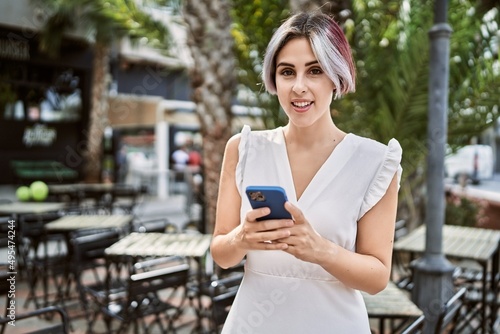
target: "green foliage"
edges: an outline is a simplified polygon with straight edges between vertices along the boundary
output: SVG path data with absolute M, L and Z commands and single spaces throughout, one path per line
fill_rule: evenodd
M 452 146 L 462 146 L 468 144 L 471 138 L 476 136 L 486 128 L 492 126 L 499 115 L 500 77 L 498 70 L 498 38 L 496 34 L 499 28 L 499 7 L 488 10 L 471 0 L 463 0 L 461 1 L 453 1 L 449 13 L 449 18 L 453 31 L 450 43 L 450 76 L 449 105 L 450 109 L 449 116 L 449 141 Z M 496 65 L 497 71 L 493 71 Z
M 434 144 L 428 140 L 428 121 L 429 50 L 430 44 L 428 33 L 433 25 L 434 0 L 377 1 L 353 0 L 350 8 L 352 12 L 344 22 L 343 26 L 352 48 L 357 68 L 357 92 L 332 103 L 332 116 L 337 125 L 346 131 L 373 138 L 386 143 L 391 138 L 398 138 L 403 150 L 402 206 L 409 206 L 409 212 L 417 212 L 425 176 L 427 146 Z M 448 21 L 453 30 L 450 41 L 449 105 L 448 142 L 452 147 L 462 145 L 492 125 L 499 115 L 500 77 L 498 71 L 498 41 L 495 42 L 495 34 L 498 29 L 499 10 L 483 1 L 478 3 L 471 0 L 450 0 L 448 12 Z M 233 31 L 237 43 L 240 69 L 240 82 L 250 88 L 258 96 L 261 91 L 260 68 L 263 52 L 272 32 L 288 14 L 286 1 L 257 1 L 233 0 L 234 8 L 232 13 L 235 24 Z M 279 106 L 269 107 L 269 101 L 277 101 L 264 94 L 260 94 L 259 106 L 269 109 L 273 121 L 265 124 L 272 126 L 284 122 L 276 115 Z M 444 138 L 443 134 L 438 134 L 439 138 Z
M 235 45 L 239 71 L 238 76 L 242 89 L 249 89 L 248 93 L 252 98 L 244 103 L 257 105 L 264 110 L 264 116 L 263 120 L 265 125 L 270 128 L 282 124 L 286 121 L 284 113 L 280 112 L 279 104 L 276 98 L 271 96 L 266 93 L 262 84 L 261 73 L 262 68 L 261 66 L 266 47 L 274 31 L 289 14 L 288 4 L 288 0 L 255 0 L 251 1 L 245 0 L 232 0 L 232 7 L 231 14 L 233 21 L 232 34 L 235 40 Z
M 401 207 L 406 207 L 413 216 L 418 215 L 418 200 L 419 194 L 414 191 L 422 185 L 424 178 L 423 168 L 426 156 L 427 130 L 429 47 L 427 31 L 424 27 L 430 27 L 432 23 L 431 1 L 411 1 L 411 9 L 403 6 L 401 1 L 373 1 L 368 4 L 363 0 L 353 2 L 353 18 L 345 23 L 345 29 L 351 45 L 357 68 L 357 91 L 333 103 L 333 118 L 340 128 L 387 143 L 391 138 L 397 138 L 403 149 L 403 171 Z
M 159 20 L 155 20 L 146 8 L 139 7 L 134 0 L 31 0 L 33 5 L 43 9 L 46 19 L 40 38 L 40 49 L 53 56 L 57 55 L 60 49 L 64 34 L 77 31 L 83 33 L 88 42 L 109 45 L 123 37 L 127 36 L 133 41 L 139 40 L 154 46 L 168 44 L 169 38 L 168 29 Z
M 358 69 L 357 92 L 333 103 L 335 121 L 341 128 L 385 142 L 393 137 L 399 140 L 403 150 L 402 206 L 415 206 L 416 199 L 425 179 L 425 170 L 428 145 L 434 144 L 428 138 L 428 114 L 429 50 L 430 44 L 428 32 L 433 25 L 433 1 L 428 0 L 390 1 L 371 1 L 355 0 L 353 4 L 352 22 L 346 22 L 346 32 L 350 39 Z M 499 75 L 493 71 L 493 59 L 484 58 L 491 50 L 493 31 L 499 28 L 494 24 L 486 30 L 484 12 L 480 12 L 472 1 L 450 1 L 449 23 L 453 30 L 450 41 L 449 120 L 448 142 L 453 146 L 464 144 L 490 126 L 498 116 Z M 493 10 L 489 15 L 498 17 L 498 11 Z M 436 132 L 437 140 L 446 137 Z M 418 211 L 414 207 L 408 211 Z
M 482 222 L 486 219 L 485 215 L 486 203 L 479 200 L 469 198 L 465 196 L 460 196 L 453 194 L 451 192 L 447 194 L 446 201 L 445 224 L 451 225 L 466 226 L 476 227 L 481 225 Z

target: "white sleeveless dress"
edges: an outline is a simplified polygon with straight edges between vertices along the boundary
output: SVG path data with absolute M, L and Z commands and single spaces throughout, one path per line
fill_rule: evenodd
M 373 140 L 349 134 L 340 142 L 314 177 L 297 202 L 282 128 L 263 131 L 251 131 L 246 125 L 242 130 L 236 177 L 240 194 L 242 198 L 241 220 L 251 207 L 243 191 L 250 185 L 278 185 L 284 188 L 290 201 L 301 209 L 318 233 L 348 250 L 355 251 L 356 245 L 357 222 L 385 193 L 394 175 L 401 175 L 400 163 L 402 152 L 400 145 L 395 139 L 390 140 L 387 146 Z M 346 286 L 318 265 L 302 261 L 282 251 L 250 251 L 247 255 L 244 278 L 223 329 L 224 334 L 254 333 L 267 334 L 320 333 L 355 334 L 370 333 L 369 322 L 363 299 L 359 291 Z

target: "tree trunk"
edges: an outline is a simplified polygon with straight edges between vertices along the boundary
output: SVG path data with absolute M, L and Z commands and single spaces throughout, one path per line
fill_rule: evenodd
M 200 129 L 203 139 L 205 227 L 205 233 L 212 233 L 215 222 L 215 216 L 219 182 L 222 160 L 226 142 L 231 136 L 232 115 L 231 107 L 236 85 L 235 58 L 233 51 L 233 38 L 230 31 L 231 21 L 229 14 L 230 7 L 227 0 L 200 1 L 196 0 L 185 0 L 183 9 L 188 31 L 188 44 L 195 64 L 190 70 L 190 75 L 193 91 L 193 99 L 196 104 L 196 110 L 200 125 Z
M 90 183 L 99 182 L 101 179 L 102 143 L 104 130 L 108 123 L 108 112 L 107 91 L 109 76 L 109 58 L 110 50 L 109 46 L 97 42 L 94 49 L 94 57 L 92 71 L 91 106 L 89 121 L 89 129 L 87 135 L 87 146 L 83 155 L 85 164 L 84 169 L 84 181 Z

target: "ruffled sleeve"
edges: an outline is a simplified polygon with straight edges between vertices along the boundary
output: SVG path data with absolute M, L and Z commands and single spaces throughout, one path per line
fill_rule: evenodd
M 249 125 L 244 125 L 241 132 L 239 147 L 238 146 L 239 155 L 238 162 L 236 168 L 236 181 L 238 189 L 242 194 L 242 186 L 244 173 L 246 162 L 246 156 L 247 158 L 249 140 L 251 129 Z
M 402 149 L 399 143 L 396 139 L 391 139 L 388 144 L 385 152 L 385 156 L 373 180 L 366 193 L 360 210 L 359 219 L 377 203 L 384 196 L 395 174 L 397 174 L 398 184 L 398 190 L 401 178 L 402 170 L 401 164 L 402 154 Z

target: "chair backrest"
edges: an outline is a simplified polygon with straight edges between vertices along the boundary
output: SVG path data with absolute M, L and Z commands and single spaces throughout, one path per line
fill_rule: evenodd
M 53 306 L 49 306 L 47 307 L 41 308 L 31 311 L 23 313 L 16 313 L 15 318 L 16 327 L 22 327 L 22 320 L 30 319 L 34 319 L 43 316 L 47 316 L 55 314 L 59 314 L 61 320 L 56 323 L 44 326 L 42 322 L 36 322 L 36 326 L 38 329 L 31 331 L 23 331 L 23 333 L 30 334 L 69 334 L 69 319 L 67 314 L 61 307 Z M 0 328 L 4 328 L 11 320 L 10 318 L 4 318 L 0 317 Z
M 24 215 L 21 220 L 21 228 L 20 232 L 22 237 L 34 237 L 36 238 L 44 234 L 44 225 L 61 217 L 60 213 L 54 212 L 50 212 L 48 213 L 36 214 L 32 214 Z
M 399 239 L 405 235 L 408 234 L 408 229 L 406 223 L 407 222 L 403 219 L 396 221 L 395 226 L 395 234 L 394 239 L 395 241 Z
M 73 259 L 80 261 L 84 261 L 93 260 L 99 258 L 104 258 L 105 254 L 105 249 L 109 247 L 120 239 L 120 235 L 118 231 L 114 230 L 105 230 L 103 231 L 93 231 L 95 232 L 90 234 L 84 235 L 79 235 L 71 239 L 71 245 L 72 243 L 75 258 Z
M 448 326 L 454 326 L 456 323 L 460 314 L 460 310 L 464 304 L 464 300 L 467 290 L 465 287 L 462 287 L 446 302 L 440 314 L 436 327 L 436 334 L 442 333 Z
M 163 233 L 166 232 L 167 227 L 169 224 L 168 220 L 165 218 L 150 218 L 152 219 L 136 221 L 133 224 L 132 228 L 132 232 L 146 233 L 151 232 Z
M 228 313 L 230 307 L 233 303 L 237 293 L 237 289 L 231 289 L 229 291 L 214 297 L 212 300 L 212 317 L 213 327 L 216 332 L 219 327 L 223 325 L 227 318 Z
M 86 268 L 91 267 L 95 264 L 97 260 L 104 260 L 105 256 L 105 249 L 109 247 L 120 239 L 120 235 L 118 231 L 106 229 L 108 230 L 94 230 L 89 235 L 84 232 L 84 235 L 76 234 L 71 239 L 71 245 L 73 253 L 72 266 L 77 275 L 80 272 Z
M 216 332 L 220 329 L 218 328 L 223 325 L 227 317 L 230 308 L 233 303 L 240 285 L 243 277 L 243 273 L 234 273 L 229 276 L 216 280 L 212 282 L 210 291 L 211 295 L 211 326 L 213 331 Z
M 176 265 L 144 272 L 131 275 L 129 281 L 128 292 L 130 300 L 134 300 L 141 299 L 150 293 L 154 293 L 165 289 L 186 286 L 189 275 L 189 265 L 185 263 Z
M 40 258 L 47 258 L 54 254 L 49 251 L 49 243 L 56 240 L 61 241 L 63 240 L 63 236 L 59 234 L 48 233 L 44 225 L 61 217 L 61 214 L 57 212 L 46 212 L 48 213 L 32 214 L 23 215 L 20 219 L 18 231 L 15 232 L 18 233 L 18 252 L 20 256 L 20 260 L 25 266 L 31 259 Z M 65 250 L 60 249 L 58 253 L 60 254 L 65 253 Z
M 401 334 L 418 334 L 423 333 L 423 330 L 425 322 L 425 315 L 422 315 L 416 319 L 407 326 L 407 327 L 402 330 Z
M 159 257 L 148 259 L 134 263 L 134 269 L 135 273 L 144 272 L 159 269 L 159 267 L 171 266 L 179 264 L 187 263 L 185 257 L 177 256 L 167 256 L 163 257 Z

